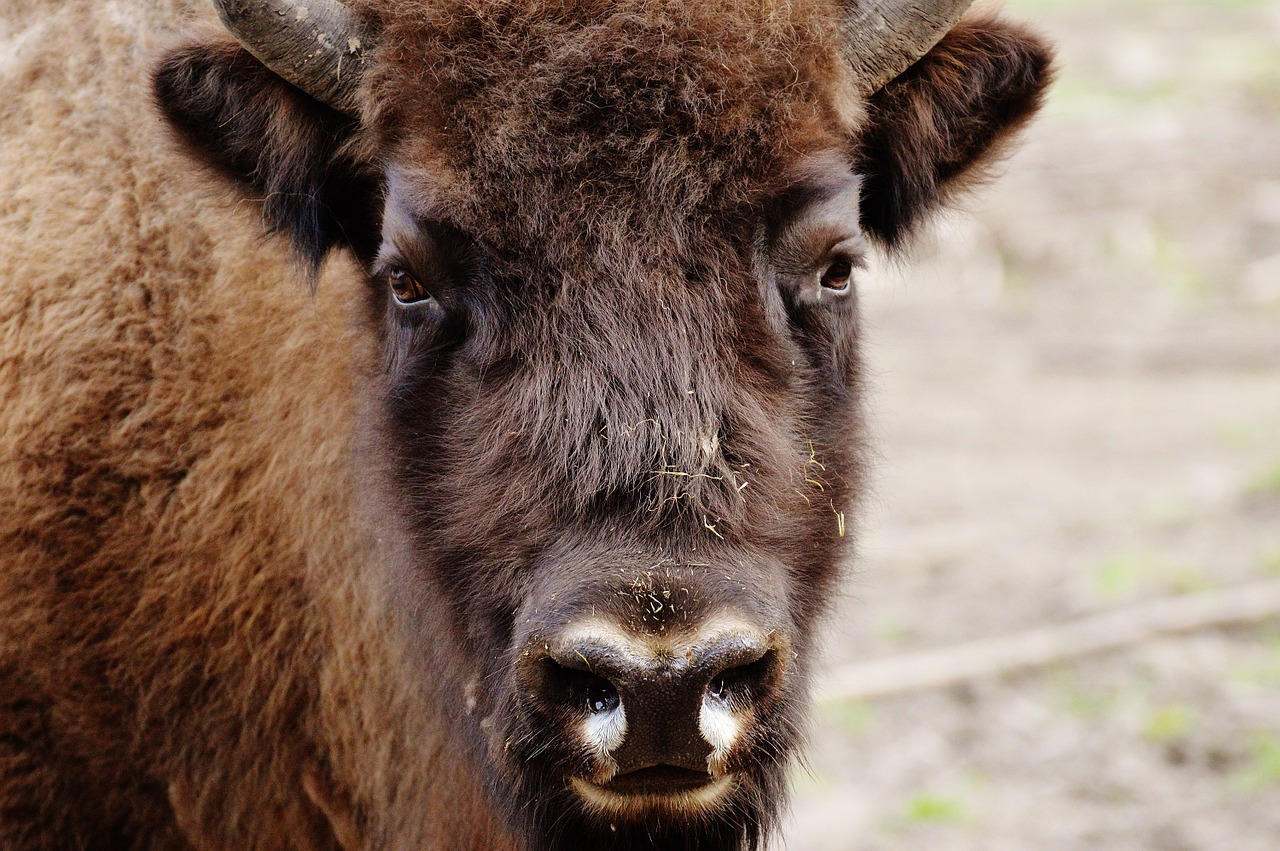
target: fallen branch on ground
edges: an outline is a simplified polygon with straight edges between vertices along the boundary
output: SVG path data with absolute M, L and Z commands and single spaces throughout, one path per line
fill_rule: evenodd
M 1209 592 L 1159 599 L 1024 632 L 976 640 L 942 648 L 846 665 L 829 673 L 818 687 L 818 702 L 883 698 L 915 691 L 939 688 L 989 676 L 1002 675 L 1130 646 L 1160 637 L 1259 621 L 1280 615 L 1280 580 L 1260 580 Z

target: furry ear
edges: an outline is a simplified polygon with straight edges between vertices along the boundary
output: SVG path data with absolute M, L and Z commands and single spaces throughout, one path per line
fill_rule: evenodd
M 348 245 L 364 256 L 376 245 L 378 176 L 347 153 L 347 145 L 359 123 L 323 105 L 275 75 L 230 38 L 220 34 L 181 45 L 165 53 L 153 71 L 154 94 L 161 110 L 194 156 L 262 195 L 266 222 L 271 229 L 288 233 L 297 252 L 314 268 L 334 246 Z
M 865 176 L 861 215 L 864 229 L 891 249 L 908 237 L 922 218 L 957 192 L 981 181 L 988 166 L 998 159 L 1007 143 L 1037 111 L 1052 77 L 1052 51 L 1040 37 L 1014 24 L 985 16 L 962 21 L 918 62 L 869 99 L 870 125 L 860 140 L 860 169 Z

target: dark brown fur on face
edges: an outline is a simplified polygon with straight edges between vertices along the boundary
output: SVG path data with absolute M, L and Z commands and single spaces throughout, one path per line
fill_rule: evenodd
M 731 799 L 714 812 L 607 815 L 589 813 L 565 779 L 592 770 L 573 740 L 522 693 L 512 672 L 523 648 L 572 620 L 575 606 L 601 613 L 635 585 L 649 583 L 658 599 L 693 593 L 704 607 L 679 613 L 694 622 L 727 608 L 743 608 L 787 637 L 801 660 L 840 552 L 836 513 L 846 511 L 856 475 L 854 312 L 794 310 L 793 319 L 769 317 L 755 270 L 764 209 L 814 155 L 845 146 L 837 100 L 821 83 L 838 75 L 820 59 L 834 55 L 825 10 L 774 18 L 769 8 L 742 8 L 736 17 L 710 7 L 548 2 L 496 9 L 489 18 L 445 4 L 396 16 L 381 34 L 383 56 L 432 55 L 430 82 L 389 58 L 370 82 L 376 145 L 393 164 L 388 202 L 413 209 L 384 230 L 384 259 L 412 268 L 416 241 L 443 241 L 434 225 L 403 229 L 398 220 L 445 223 L 474 241 L 451 265 L 461 272 L 432 281 L 452 322 L 390 332 L 389 444 L 395 447 L 402 504 L 411 504 L 421 541 L 409 585 L 434 580 L 469 644 L 496 802 L 534 848 L 738 848 L 766 836 L 782 798 L 786 758 L 797 741 L 807 664 L 792 665 L 773 710 L 757 717 L 757 736 L 738 756 L 738 784 Z M 702 574 L 715 565 L 736 580 L 721 587 Z M 378 289 L 372 315 L 387 316 L 385 291 Z M 534 628 L 528 618 L 551 608 L 552 623 Z M 720 61 L 728 54 L 745 59 L 734 73 Z M 783 586 L 776 600 L 763 597 L 768 585 Z
M 822 3 L 368 1 L 359 6 L 380 44 L 359 121 L 341 117 L 279 81 L 223 36 L 201 36 L 164 55 L 154 75 L 156 99 L 188 150 L 265 205 L 268 226 L 287 233 L 308 261 L 349 247 L 361 266 L 343 265 L 361 305 L 356 335 L 381 366 L 357 371 L 350 383 L 297 366 L 285 381 L 257 361 L 216 377 L 223 415 L 269 396 L 254 389 L 278 381 L 282 391 L 276 431 L 187 429 L 214 446 L 255 446 L 188 514 L 176 515 L 190 464 L 155 482 L 136 471 L 116 482 L 132 526 L 109 528 L 110 493 L 90 516 L 60 516 L 60 530 L 113 529 L 113 549 L 40 532 L 34 519 L 13 536 L 96 615 L 42 642 L 85 650 L 109 634 L 113 654 L 83 662 L 80 713 L 95 723 L 78 739 L 63 720 L 77 692 L 0 706 L 22 738 L 21 759 L 57 752 L 25 775 L 51 778 L 24 787 L 0 773 L 0 824 L 25 819 L 24 843 L 62 845 L 323 847 L 748 849 L 764 843 L 785 800 L 785 771 L 800 742 L 815 626 L 834 588 L 861 482 L 857 297 L 820 284 L 833 240 L 855 278 L 866 236 L 896 246 L 928 212 L 971 179 L 1034 109 L 1048 76 L 1045 47 L 1020 29 L 982 18 L 963 25 L 920 64 L 865 104 L 855 97 L 837 57 L 835 7 Z M 734 785 L 714 806 L 686 809 L 667 799 L 613 813 L 587 805 L 570 782 L 608 773 L 575 733 L 583 717 L 529 688 L 531 665 L 547 665 L 565 629 L 592 617 L 658 644 L 731 616 L 771 641 L 744 730 L 722 757 Z M 153 589 L 125 545 L 159 530 L 190 547 L 152 560 L 189 566 Z M 109 469 L 89 466 L 75 443 L 74 488 L 45 500 L 70 504 L 113 483 Z M 405 309 L 388 292 L 396 273 L 419 277 L 433 298 Z M 258 332 L 289 347 L 296 314 L 264 310 Z M 353 437 L 325 429 L 335 396 L 359 411 Z M 295 514 L 339 543 L 298 553 Z M 88 579 L 147 587 L 107 607 Z M 112 793 L 72 815 L 74 783 Z M 342 607 L 373 614 L 385 655 L 364 652 L 371 628 Z M 57 684 L 1 670 L 4 680 L 48 696 Z M 371 514 L 343 513 L 338 494 L 358 489 Z M 150 619 L 166 627 L 162 654 L 140 639 Z M 220 549 L 233 551 L 235 594 L 221 572 Z M 333 391 L 307 408 L 306 381 Z M 381 611 L 370 588 L 390 588 L 395 604 Z M 360 473 L 332 460 L 335 440 Z M 377 539 L 370 555 L 350 542 L 361 534 Z

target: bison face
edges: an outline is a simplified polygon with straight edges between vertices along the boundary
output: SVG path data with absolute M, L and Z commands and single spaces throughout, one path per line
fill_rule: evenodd
M 856 219 L 861 186 L 843 150 L 811 154 L 711 215 L 678 211 L 682 197 L 616 204 L 622 184 L 597 204 L 527 172 L 518 182 L 539 192 L 560 191 L 569 214 L 530 238 L 487 213 L 502 202 L 399 161 L 388 172 L 381 247 L 370 268 L 369 315 L 384 340 L 383 442 L 394 459 L 393 486 L 417 543 L 401 577 L 406 588 L 446 599 L 474 673 L 462 684 L 475 733 L 510 816 L 551 848 L 630 846 L 661 836 L 659 847 L 735 847 L 764 833 L 781 799 L 785 771 L 802 721 L 813 620 L 828 596 L 845 538 L 844 518 L 857 481 L 857 304 L 852 281 L 867 249 Z M 581 228 L 581 218 L 595 219 L 606 233 Z
M 382 346 L 382 372 L 370 380 L 369 442 L 382 457 L 374 494 L 399 532 L 393 575 L 444 724 L 466 742 L 511 828 L 532 848 L 742 848 L 759 844 L 776 816 L 802 723 L 815 623 L 832 591 L 860 481 L 856 279 L 871 239 L 890 249 L 982 165 L 1035 109 L 1049 72 L 1045 47 L 1018 28 L 983 18 L 958 25 L 925 58 L 867 99 L 846 63 L 844 13 L 832 4 L 584 2 L 514 4 L 438 0 L 362 8 L 361 21 L 379 45 L 341 114 L 290 87 L 229 39 L 202 39 L 170 52 L 155 74 L 160 103 L 196 154 L 265 195 L 267 218 L 315 263 L 333 246 L 349 247 L 364 266 L 365 325 Z

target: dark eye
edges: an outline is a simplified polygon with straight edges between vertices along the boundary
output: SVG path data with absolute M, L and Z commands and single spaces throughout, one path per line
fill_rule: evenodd
M 396 300 L 403 305 L 411 305 L 431 298 L 431 294 L 412 274 L 401 268 L 392 268 L 387 274 L 389 285 Z
M 843 293 L 848 290 L 853 272 L 853 263 L 848 257 L 838 257 L 831 261 L 821 276 L 820 282 L 822 287 L 834 293 Z

